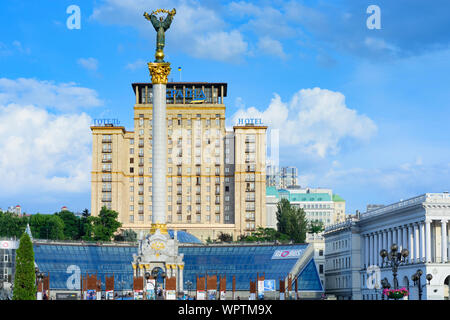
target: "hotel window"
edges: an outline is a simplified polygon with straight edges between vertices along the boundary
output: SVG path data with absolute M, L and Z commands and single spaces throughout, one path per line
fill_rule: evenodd
M 134 181 L 134 177 L 130 177 L 129 180 L 130 183 L 133 183 Z
M 145 119 L 141 118 L 139 120 L 139 125 L 140 127 L 144 126 L 144 120 Z
M 172 126 L 172 119 L 169 119 L 168 122 L 168 126 Z
M 196 216 L 196 222 L 201 222 L 201 216 L 202 215 L 198 214 Z
M 172 167 L 168 167 L 168 173 L 172 173 Z
M 129 218 L 129 222 L 133 223 L 134 221 L 134 215 L 130 215 Z
M 172 205 L 168 205 L 168 211 L 172 211 Z
M 134 148 L 130 148 L 130 154 L 134 154 Z
M 134 186 L 130 186 L 130 192 L 134 192 Z
M 216 223 L 220 223 L 220 215 L 216 215 Z
M 144 130 L 142 129 L 139 130 L 139 134 L 140 136 L 144 135 Z
M 168 186 L 168 192 L 171 193 L 172 191 L 172 186 Z
M 134 139 L 130 139 L 129 141 L 132 146 L 134 143 Z

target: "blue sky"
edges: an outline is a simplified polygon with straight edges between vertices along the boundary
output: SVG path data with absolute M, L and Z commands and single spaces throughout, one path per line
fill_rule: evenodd
M 227 111 L 228 127 L 237 116 L 261 116 L 269 128 L 280 130 L 280 164 L 298 166 L 301 186 L 330 188 L 347 200 L 347 212 L 363 211 L 368 203 L 387 204 L 428 192 L 449 191 L 450 172 L 449 123 L 450 26 L 448 1 L 299 1 L 201 1 L 189 0 L 159 1 L 141 0 L 53 1 L 27 1 L 7 0 L 0 3 L 0 208 L 21 204 L 26 212 L 55 212 L 65 205 L 77 212 L 90 207 L 91 136 L 89 126 L 94 118 L 118 118 L 128 130 L 133 130 L 132 109 L 134 101 L 131 83 L 150 81 L 145 63 L 154 59 L 155 33 L 150 23 L 141 16 L 157 8 L 178 9 L 174 21 L 166 36 L 166 60 L 171 62 L 174 72 L 169 76 L 177 82 L 180 78 L 177 67 L 182 66 L 182 81 L 215 81 L 228 83 Z M 381 11 L 381 29 L 369 30 L 366 25 L 368 5 L 378 5 Z M 81 30 L 69 30 L 65 24 L 70 15 L 65 10 L 71 5 L 78 5 L 81 11 Z

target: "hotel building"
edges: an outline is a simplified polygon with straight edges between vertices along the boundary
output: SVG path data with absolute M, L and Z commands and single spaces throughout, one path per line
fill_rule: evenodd
M 168 228 L 190 232 L 202 240 L 216 239 L 220 232 L 231 234 L 235 240 L 240 235 L 249 233 L 259 226 L 266 226 L 265 189 L 266 127 L 253 124 L 234 126 L 232 132 L 225 129 L 225 108 L 224 99 L 227 95 L 227 83 L 183 82 L 168 82 L 167 87 L 167 202 L 166 215 Z M 97 216 L 101 208 L 105 206 L 119 212 L 119 220 L 122 224 L 122 229 L 132 229 L 139 233 L 149 231 L 152 221 L 152 184 L 158 182 L 152 180 L 152 83 L 132 83 L 135 95 L 134 118 L 134 131 L 128 131 L 122 126 L 108 125 L 91 127 L 93 138 L 93 158 L 91 192 L 91 213 Z

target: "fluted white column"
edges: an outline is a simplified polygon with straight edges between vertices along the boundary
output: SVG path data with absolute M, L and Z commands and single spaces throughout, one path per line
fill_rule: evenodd
M 410 255 L 409 256 L 409 262 L 414 262 L 415 255 L 414 244 L 414 229 L 412 224 L 408 225 L 408 235 L 409 251 Z
M 368 266 L 369 268 L 369 235 L 367 234 L 365 235 L 364 236 L 364 261 L 366 269 Z
M 402 226 L 402 232 L 403 238 L 402 242 L 403 246 L 403 249 L 407 249 L 409 250 L 408 242 L 407 238 L 408 240 L 408 233 L 407 226 Z
M 441 231 L 442 236 L 441 243 L 442 252 L 441 254 L 442 258 L 442 262 L 445 263 L 447 262 L 447 257 L 448 259 L 447 252 L 447 245 L 448 241 L 447 236 L 447 220 L 441 220 Z
M 421 221 L 419 225 L 420 231 L 420 259 L 421 261 L 425 261 L 425 225 L 423 221 Z
M 374 250 L 374 236 L 373 232 L 370 236 L 369 255 L 370 258 L 369 265 L 373 265 L 374 259 L 373 248 Z
M 167 135 L 166 112 L 166 84 L 153 84 L 153 122 L 152 131 L 153 145 L 152 149 L 153 165 L 153 169 L 152 173 L 153 177 L 152 190 L 152 224 L 166 224 L 166 199 L 167 153 Z
M 383 243 L 383 249 L 386 249 L 387 251 L 388 247 L 388 230 L 384 230 Z
M 383 232 L 382 230 L 379 234 L 378 248 L 377 253 L 376 251 L 378 264 L 380 266 L 382 262 L 382 259 L 380 255 L 380 252 L 383 248 Z
M 420 250 L 419 237 L 419 229 L 417 224 L 415 222 L 414 227 L 414 248 L 415 246 L 414 260 L 416 263 L 419 259 L 419 255 L 420 253 L 419 248 Z
M 401 242 L 402 236 L 401 231 L 401 227 L 398 227 L 397 230 L 397 242 L 399 251 L 401 251 L 402 247 L 402 240 Z
M 431 220 L 426 220 L 425 223 L 425 227 L 426 249 L 426 262 L 431 262 Z
M 390 248 L 392 244 L 391 229 L 388 229 L 387 232 L 387 248 L 385 248 L 389 253 L 390 249 Z

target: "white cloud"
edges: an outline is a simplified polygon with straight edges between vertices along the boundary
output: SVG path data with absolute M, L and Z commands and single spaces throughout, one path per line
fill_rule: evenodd
M 361 115 L 346 106 L 344 95 L 338 92 L 317 88 L 312 89 L 303 89 L 294 94 L 288 103 L 283 102 L 280 96 L 276 94 L 265 111 L 261 111 L 253 107 L 238 110 L 231 119 L 235 124 L 238 118 L 262 118 L 264 123 L 268 125 L 270 129 L 280 129 L 280 147 L 287 147 L 319 156 L 323 158 L 329 154 L 339 153 L 341 141 L 348 138 L 361 141 L 366 141 L 376 133 L 377 127 L 373 121 L 365 115 Z
M 90 129 L 91 119 L 86 113 L 74 113 L 78 108 L 97 106 L 102 104 L 94 90 L 77 86 L 73 83 L 55 83 L 51 81 L 39 81 L 35 79 L 20 79 L 14 80 L 3 78 L 0 81 L 0 191 L 4 197 L 26 197 L 27 201 L 38 202 L 42 199 L 69 196 L 90 191 L 91 149 L 92 138 Z M 48 110 L 55 110 L 59 113 L 54 113 Z
M 98 60 L 94 58 L 90 57 L 91 58 L 79 58 L 77 61 L 78 64 L 87 70 L 92 71 L 97 71 L 98 69 Z
M 196 43 L 191 49 L 192 55 L 199 58 L 209 58 L 220 61 L 233 61 L 238 62 L 242 60 L 244 54 L 247 50 L 247 43 L 244 41 L 240 32 L 234 30 L 230 32 L 213 32 L 197 38 Z
M 0 105 L 6 105 L 12 103 L 23 105 L 33 105 L 37 107 L 50 108 L 61 111 L 71 111 L 80 108 L 87 108 L 100 106 L 104 104 L 98 97 L 96 91 L 91 89 L 77 86 L 77 84 L 72 82 L 68 83 L 62 83 L 56 84 L 50 81 L 41 81 L 34 79 L 20 78 L 15 80 L 4 78 L 0 78 Z
M 284 60 L 288 57 L 287 56 L 283 49 L 283 47 L 280 41 L 271 38 L 267 36 L 264 36 L 259 39 L 257 46 L 258 50 L 259 50 L 269 55 L 275 56 L 280 58 Z
M 139 59 L 135 61 L 127 64 L 124 68 L 132 71 L 142 68 L 145 68 L 146 64 L 146 61 L 142 59 Z
M 188 54 L 198 58 L 206 58 L 214 60 L 235 62 L 247 53 L 247 43 L 238 30 L 227 30 L 227 23 L 219 16 L 218 12 L 203 5 L 197 0 L 163 1 L 152 2 L 151 8 L 176 8 L 177 12 L 170 29 L 166 34 L 166 53 L 173 48 L 183 51 Z M 142 0 L 128 0 L 124 1 L 112 0 L 105 0 L 102 4 L 94 9 L 91 19 L 107 24 L 115 24 L 134 27 L 154 46 L 156 35 L 154 28 L 143 16 L 144 11 L 150 12 L 148 1 Z
M 84 113 L 78 114 L 54 115 L 43 109 L 30 105 L 8 104 L 10 105 L 0 105 L 0 191 L 4 195 L 20 194 L 25 197 L 36 198 L 48 192 L 58 193 L 71 192 L 81 192 L 89 190 L 89 186 L 91 162 L 91 134 L 89 128 L 91 120 L 89 116 Z

